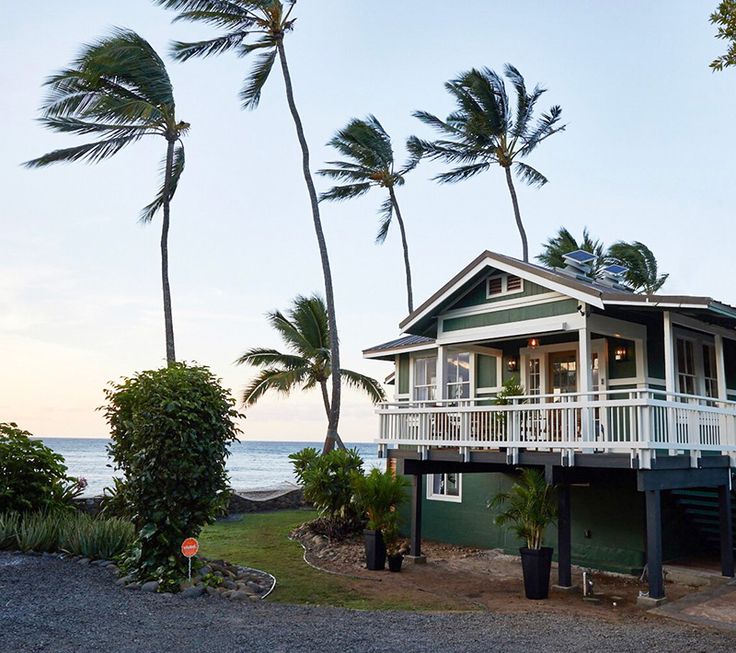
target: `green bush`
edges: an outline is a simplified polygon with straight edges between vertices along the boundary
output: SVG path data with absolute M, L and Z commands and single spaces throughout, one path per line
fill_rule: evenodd
M 352 501 L 352 478 L 354 474 L 363 472 L 363 461 L 356 449 L 336 449 L 321 455 L 313 455 L 310 447 L 290 456 L 297 475 L 303 486 L 305 499 L 311 502 L 321 515 L 332 521 L 339 520 L 350 520 L 356 515 Z
M 30 513 L 23 515 L 20 521 L 16 535 L 18 547 L 21 551 L 53 552 L 59 550 L 59 537 L 64 517 L 64 513 L 52 512 L 54 513 Z
M 406 477 L 396 475 L 390 470 L 383 471 L 373 468 L 368 475 L 354 474 L 352 480 L 352 488 L 354 496 L 354 501 L 359 511 L 365 514 L 368 519 L 368 528 L 376 530 L 387 530 L 398 527 L 396 508 L 402 504 L 407 498 L 406 491 L 408 484 Z
M 103 409 L 111 431 L 112 441 L 108 449 L 115 465 L 124 475 L 126 499 L 130 504 L 136 537 L 123 562 L 123 568 L 139 580 L 157 579 L 165 589 L 176 589 L 188 566 L 180 553 L 181 542 L 188 537 L 196 537 L 204 525 L 213 522 L 226 505 L 229 493 L 225 464 L 230 442 L 237 441 L 235 419 L 242 416 L 234 409 L 235 401 L 206 367 L 175 363 L 163 369 L 143 372 L 114 385 L 106 391 L 107 404 Z
M 124 519 L 131 519 L 133 512 L 133 508 L 126 492 L 126 485 L 123 479 L 114 476 L 112 486 L 104 487 L 102 498 L 100 504 L 100 514 L 106 517 L 112 517 Z
M 20 523 L 20 517 L 19 513 L 9 512 L 11 513 L 0 513 L 0 550 L 13 550 L 18 548 L 17 537 L 18 528 Z
M 67 470 L 62 456 L 54 452 L 40 441 L 32 440 L 29 432 L 21 429 L 14 423 L 0 423 L 0 513 L 35 511 L 69 507 L 71 500 L 81 492 L 84 486 L 78 479 L 67 476 Z

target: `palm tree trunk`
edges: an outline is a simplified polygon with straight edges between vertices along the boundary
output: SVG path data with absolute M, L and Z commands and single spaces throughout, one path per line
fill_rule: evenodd
M 311 175 L 308 146 L 299 114 L 295 102 L 292 84 L 286 57 L 283 39 L 278 39 L 277 47 L 285 84 L 288 103 L 302 151 L 302 163 L 303 173 L 310 200 L 315 231 L 318 243 L 323 271 L 330 343 L 332 391 L 328 419 L 328 427 L 323 449 L 323 453 L 332 450 L 339 438 L 338 429 L 341 400 L 341 384 L 339 346 L 332 279 L 326 243 L 320 217 L 318 198 Z
M 507 183 L 511 196 L 517 227 L 522 241 L 523 259 L 524 262 L 528 262 L 528 243 L 526 234 L 521 217 L 516 192 L 513 183 L 511 171 L 510 167 L 504 167 Z
M 328 394 L 326 381 L 320 381 L 320 387 L 328 421 L 330 417 L 330 402 Z M 336 438 L 334 444 L 340 449 L 345 449 L 345 446 L 340 437 L 339 434 L 335 433 Z
M 396 214 L 401 234 L 404 257 L 406 279 L 408 310 L 410 314 L 413 312 L 413 297 L 411 271 L 406 233 L 404 224 L 394 190 L 390 185 L 389 191 L 391 202 Z
M 168 273 L 168 236 L 170 221 L 170 190 L 173 167 L 173 160 L 175 141 L 169 139 L 167 147 L 163 195 L 163 218 L 160 248 L 161 252 L 161 263 L 163 296 L 165 327 L 166 352 L 167 366 L 176 362 L 175 353 L 172 311 L 170 288 Z

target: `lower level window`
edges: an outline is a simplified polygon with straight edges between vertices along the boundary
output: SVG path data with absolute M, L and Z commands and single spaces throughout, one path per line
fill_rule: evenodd
M 444 474 L 433 474 L 428 477 L 427 491 L 427 498 L 430 499 L 461 502 L 461 475 L 454 473 L 446 473 Z

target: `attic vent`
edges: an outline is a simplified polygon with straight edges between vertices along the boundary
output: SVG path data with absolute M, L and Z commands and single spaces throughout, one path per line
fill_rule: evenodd
M 611 264 L 601 269 L 596 276 L 596 280 L 598 284 L 611 287 L 620 290 L 631 290 L 625 284 L 625 279 L 629 269 L 625 266 L 617 264 Z
M 590 276 L 593 265 L 598 256 L 583 250 L 576 250 L 563 255 L 563 259 L 565 263 L 565 267 L 559 270 L 559 271 L 579 279 L 590 281 Z
M 502 277 L 499 276 L 488 279 L 488 295 L 497 295 L 503 293 L 502 281 Z
M 520 277 L 513 275 L 507 275 L 507 292 L 513 292 L 521 290 L 522 286 L 522 282 Z

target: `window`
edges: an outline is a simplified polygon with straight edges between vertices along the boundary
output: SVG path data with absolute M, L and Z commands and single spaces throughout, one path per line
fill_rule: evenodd
M 527 379 L 527 389 L 529 395 L 538 395 L 541 391 L 541 374 L 540 359 L 536 358 L 533 358 L 528 360 Z
M 519 276 L 508 274 L 498 274 L 491 277 L 487 280 L 487 298 L 509 294 L 519 293 L 523 291 L 523 281 Z
M 470 397 L 470 364 L 471 356 L 469 352 L 452 352 L 447 355 L 446 362 L 447 399 L 466 399 Z
M 436 381 L 437 361 L 437 357 L 424 357 L 415 359 L 414 368 L 414 400 L 419 401 L 433 401 L 436 397 Z
M 704 392 L 706 397 L 717 398 L 718 396 L 717 370 L 716 366 L 715 345 L 708 343 L 704 343 L 702 347 L 704 378 Z
M 447 473 L 445 474 L 437 474 L 429 475 L 427 482 L 427 498 L 429 499 L 446 501 L 461 502 L 461 481 L 462 475 L 454 473 Z
M 694 352 L 694 342 L 688 339 L 678 338 L 676 342 L 676 351 L 678 378 L 678 389 L 680 393 L 692 395 L 696 394 L 695 390 L 696 386 L 696 380 Z

